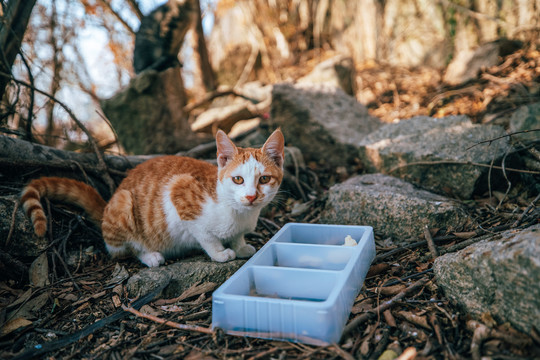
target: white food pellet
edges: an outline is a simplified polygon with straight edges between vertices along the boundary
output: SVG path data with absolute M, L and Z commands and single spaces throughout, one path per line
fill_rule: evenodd
M 345 238 L 345 244 L 344 242 L 343 246 L 356 246 L 357 244 L 356 240 L 354 239 L 349 235 L 348 234 Z

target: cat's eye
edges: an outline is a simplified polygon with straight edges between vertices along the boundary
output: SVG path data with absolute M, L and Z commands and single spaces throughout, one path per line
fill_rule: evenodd
M 244 181 L 244 179 L 240 176 L 234 176 L 233 175 L 232 180 L 235 184 L 239 184 L 238 185 L 243 183 Z
M 264 184 L 268 183 L 269 181 L 270 183 L 271 177 L 271 176 L 264 175 L 259 178 L 259 183 Z

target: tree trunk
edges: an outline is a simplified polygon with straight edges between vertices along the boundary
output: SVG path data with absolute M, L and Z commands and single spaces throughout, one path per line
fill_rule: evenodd
M 60 58 L 62 56 L 62 52 L 58 45 L 58 40 L 55 34 L 57 23 L 56 0 L 51 1 L 52 10 L 50 22 L 50 44 L 53 50 L 51 67 L 53 74 L 51 81 L 52 81 L 50 90 L 50 94 L 55 98 L 60 88 L 61 73 L 62 67 L 62 62 Z M 45 133 L 45 144 L 54 147 L 58 142 L 58 138 L 55 129 L 54 113 L 55 103 L 53 100 L 49 99 L 46 105 L 46 116 L 47 123 Z
M 198 12 L 197 21 L 195 29 L 195 33 L 197 40 L 197 51 L 199 55 L 199 62 L 201 73 L 202 80 L 205 88 L 208 92 L 215 90 L 217 86 L 214 72 L 210 64 L 207 46 L 202 24 L 202 14 L 200 2 L 201 1 L 197 0 L 197 6 Z
M 36 0 L 10 0 L 5 8 L 1 9 L 4 11 L 2 23 L 0 25 L 0 72 L 6 74 L 10 74 L 13 63 L 17 54 L 18 54 L 29 19 Z M 5 92 L 5 88 L 9 81 L 9 78 L 5 76 L 0 76 L 0 99 L 2 99 Z

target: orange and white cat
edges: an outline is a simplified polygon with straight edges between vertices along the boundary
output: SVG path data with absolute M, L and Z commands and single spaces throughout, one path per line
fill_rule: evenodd
M 93 187 L 74 179 L 48 177 L 32 180 L 24 189 L 21 196 L 21 202 L 27 215 L 32 221 L 36 235 L 42 236 L 46 233 L 47 221 L 40 199 L 44 197 L 77 205 L 84 209 L 93 221 L 100 225 L 107 249 L 113 257 L 137 256 L 141 262 L 150 267 L 160 266 L 168 258 L 178 257 L 193 249 L 202 248 L 214 261 L 225 262 L 237 258 L 246 258 L 255 254 L 255 248 L 245 242 L 244 235 L 254 230 L 262 207 L 273 201 L 283 177 L 284 139 L 280 129 L 274 131 L 260 149 L 236 147 L 223 131 L 218 131 L 216 135 L 218 167 L 203 161 L 180 156 L 164 156 L 149 160 L 132 169 L 107 204 Z

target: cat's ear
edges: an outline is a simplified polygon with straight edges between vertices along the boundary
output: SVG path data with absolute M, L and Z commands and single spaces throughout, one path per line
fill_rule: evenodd
M 220 168 L 224 167 L 227 163 L 238 151 L 236 146 L 222 130 L 218 130 L 216 134 L 217 157 L 217 161 Z
M 271 134 L 263 146 L 262 151 L 268 155 L 276 164 L 277 166 L 282 167 L 284 159 L 284 137 L 280 129 L 278 128 Z

